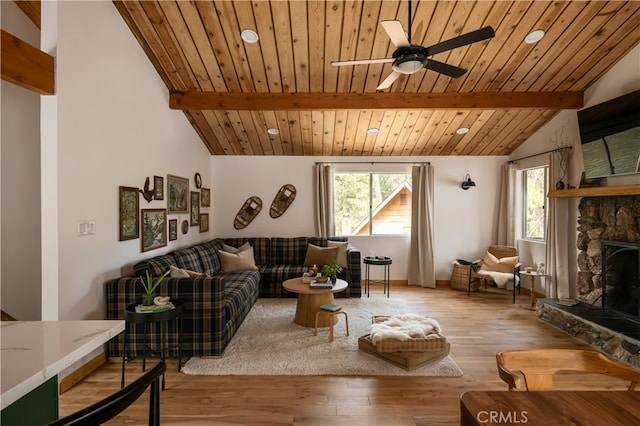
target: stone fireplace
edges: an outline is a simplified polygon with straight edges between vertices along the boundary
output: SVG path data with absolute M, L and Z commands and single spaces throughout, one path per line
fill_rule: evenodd
M 640 243 L 640 196 L 624 196 L 622 197 L 590 197 L 582 198 L 579 204 L 578 235 L 577 239 L 578 257 L 577 299 L 598 307 L 602 307 L 603 247 L 607 247 L 604 258 L 608 261 L 604 265 L 609 278 L 607 283 L 610 290 L 622 273 L 621 269 L 629 262 L 629 256 L 623 253 L 612 255 L 617 249 L 623 248 L 626 244 L 617 245 L 616 243 L 630 243 L 629 247 Z M 611 243 L 603 245 L 603 241 Z
M 640 319 L 638 315 L 640 308 L 640 195 L 616 195 L 612 196 L 583 196 L 579 204 L 577 247 L 578 251 L 578 271 L 576 287 L 576 298 L 579 303 L 573 306 L 566 306 L 553 299 L 542 299 L 538 301 L 537 314 L 540 319 L 593 346 L 612 356 L 640 368 Z M 603 286 L 606 290 L 603 296 Z

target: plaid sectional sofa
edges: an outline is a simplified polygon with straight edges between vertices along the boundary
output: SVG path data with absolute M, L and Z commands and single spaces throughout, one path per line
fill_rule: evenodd
M 209 277 L 193 278 L 164 278 L 156 294 L 168 295 L 185 303 L 185 310 L 182 323 L 182 356 L 221 356 L 258 297 L 297 297 L 282 288 L 282 282 L 290 278 L 301 276 L 305 270 L 304 261 L 308 244 L 327 246 L 327 238 L 309 237 L 273 238 L 259 237 L 255 238 L 238 238 L 216 239 L 145 260 L 134 265 L 134 275 L 110 280 L 105 283 L 107 319 L 124 319 L 123 310 L 128 305 L 140 301 L 143 292 L 138 277 L 143 276 L 147 270 L 154 276 L 162 275 L 173 266 L 205 274 Z M 225 244 L 238 247 L 248 241 L 253 247 L 257 270 L 222 272 L 217 252 Z M 361 297 L 361 274 L 360 253 L 357 248 L 349 247 L 347 254 L 349 264 L 339 276 L 349 283 L 347 290 L 336 294 L 336 297 Z M 141 324 L 130 329 L 129 356 L 141 355 L 144 336 Z M 168 325 L 167 342 L 170 356 L 177 357 L 178 329 L 172 321 Z M 122 342 L 116 339 L 107 345 L 107 356 L 113 357 L 122 356 Z M 152 328 L 147 340 L 152 347 L 160 347 L 160 331 Z M 346 241 L 346 237 L 334 237 L 334 241 Z

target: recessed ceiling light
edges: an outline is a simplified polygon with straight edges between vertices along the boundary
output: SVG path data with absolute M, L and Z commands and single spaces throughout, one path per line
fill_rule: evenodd
M 276 128 L 268 128 L 267 131 L 267 133 L 272 134 L 270 135 L 275 135 L 279 134 L 279 130 Z
M 462 127 L 458 129 L 457 128 L 456 133 L 459 135 L 463 135 L 469 132 L 469 128 L 465 127 Z
M 367 134 L 372 135 L 376 135 L 379 131 L 379 129 L 377 128 L 370 128 L 367 130 Z
M 528 34 L 525 38 L 525 43 L 530 44 L 531 44 L 535 43 L 539 41 L 544 37 L 545 33 L 543 30 L 537 30 Z
M 259 39 L 258 35 L 255 31 L 246 29 L 248 30 L 243 30 L 241 33 L 241 38 L 246 42 L 252 44 L 257 43 Z

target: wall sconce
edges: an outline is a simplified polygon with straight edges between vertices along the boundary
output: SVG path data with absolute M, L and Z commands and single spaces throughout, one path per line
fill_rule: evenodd
M 468 173 L 465 177 L 466 180 L 463 181 L 461 185 L 461 186 L 463 190 L 467 190 L 471 187 L 475 187 L 476 185 L 474 181 L 472 181 L 469 174 Z

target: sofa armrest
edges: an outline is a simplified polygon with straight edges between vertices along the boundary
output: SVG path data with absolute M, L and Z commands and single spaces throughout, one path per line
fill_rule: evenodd
M 348 297 L 361 297 L 361 282 L 362 278 L 361 265 L 361 252 L 357 247 L 349 245 L 347 249 L 348 269 L 349 284 L 348 293 Z
M 163 280 L 156 292 L 159 295 L 167 295 L 184 303 L 185 310 L 182 322 L 183 355 L 203 356 L 216 352 L 218 348 L 213 347 L 220 341 L 225 332 L 224 303 L 224 283 L 222 277 L 216 276 L 207 278 L 167 278 Z M 137 277 L 125 277 L 105 282 L 106 300 L 106 319 L 124 319 L 123 310 L 127 305 L 140 302 L 143 290 Z M 142 348 L 143 332 L 136 327 L 131 334 L 131 342 L 137 343 L 130 348 L 139 350 Z M 170 347 L 175 347 L 178 342 L 178 330 L 171 322 L 168 326 L 168 343 Z M 121 348 L 117 338 L 108 344 L 107 356 L 121 356 Z M 158 336 L 154 329 L 151 335 L 152 343 Z M 170 352 L 170 356 L 177 356 L 177 353 Z

